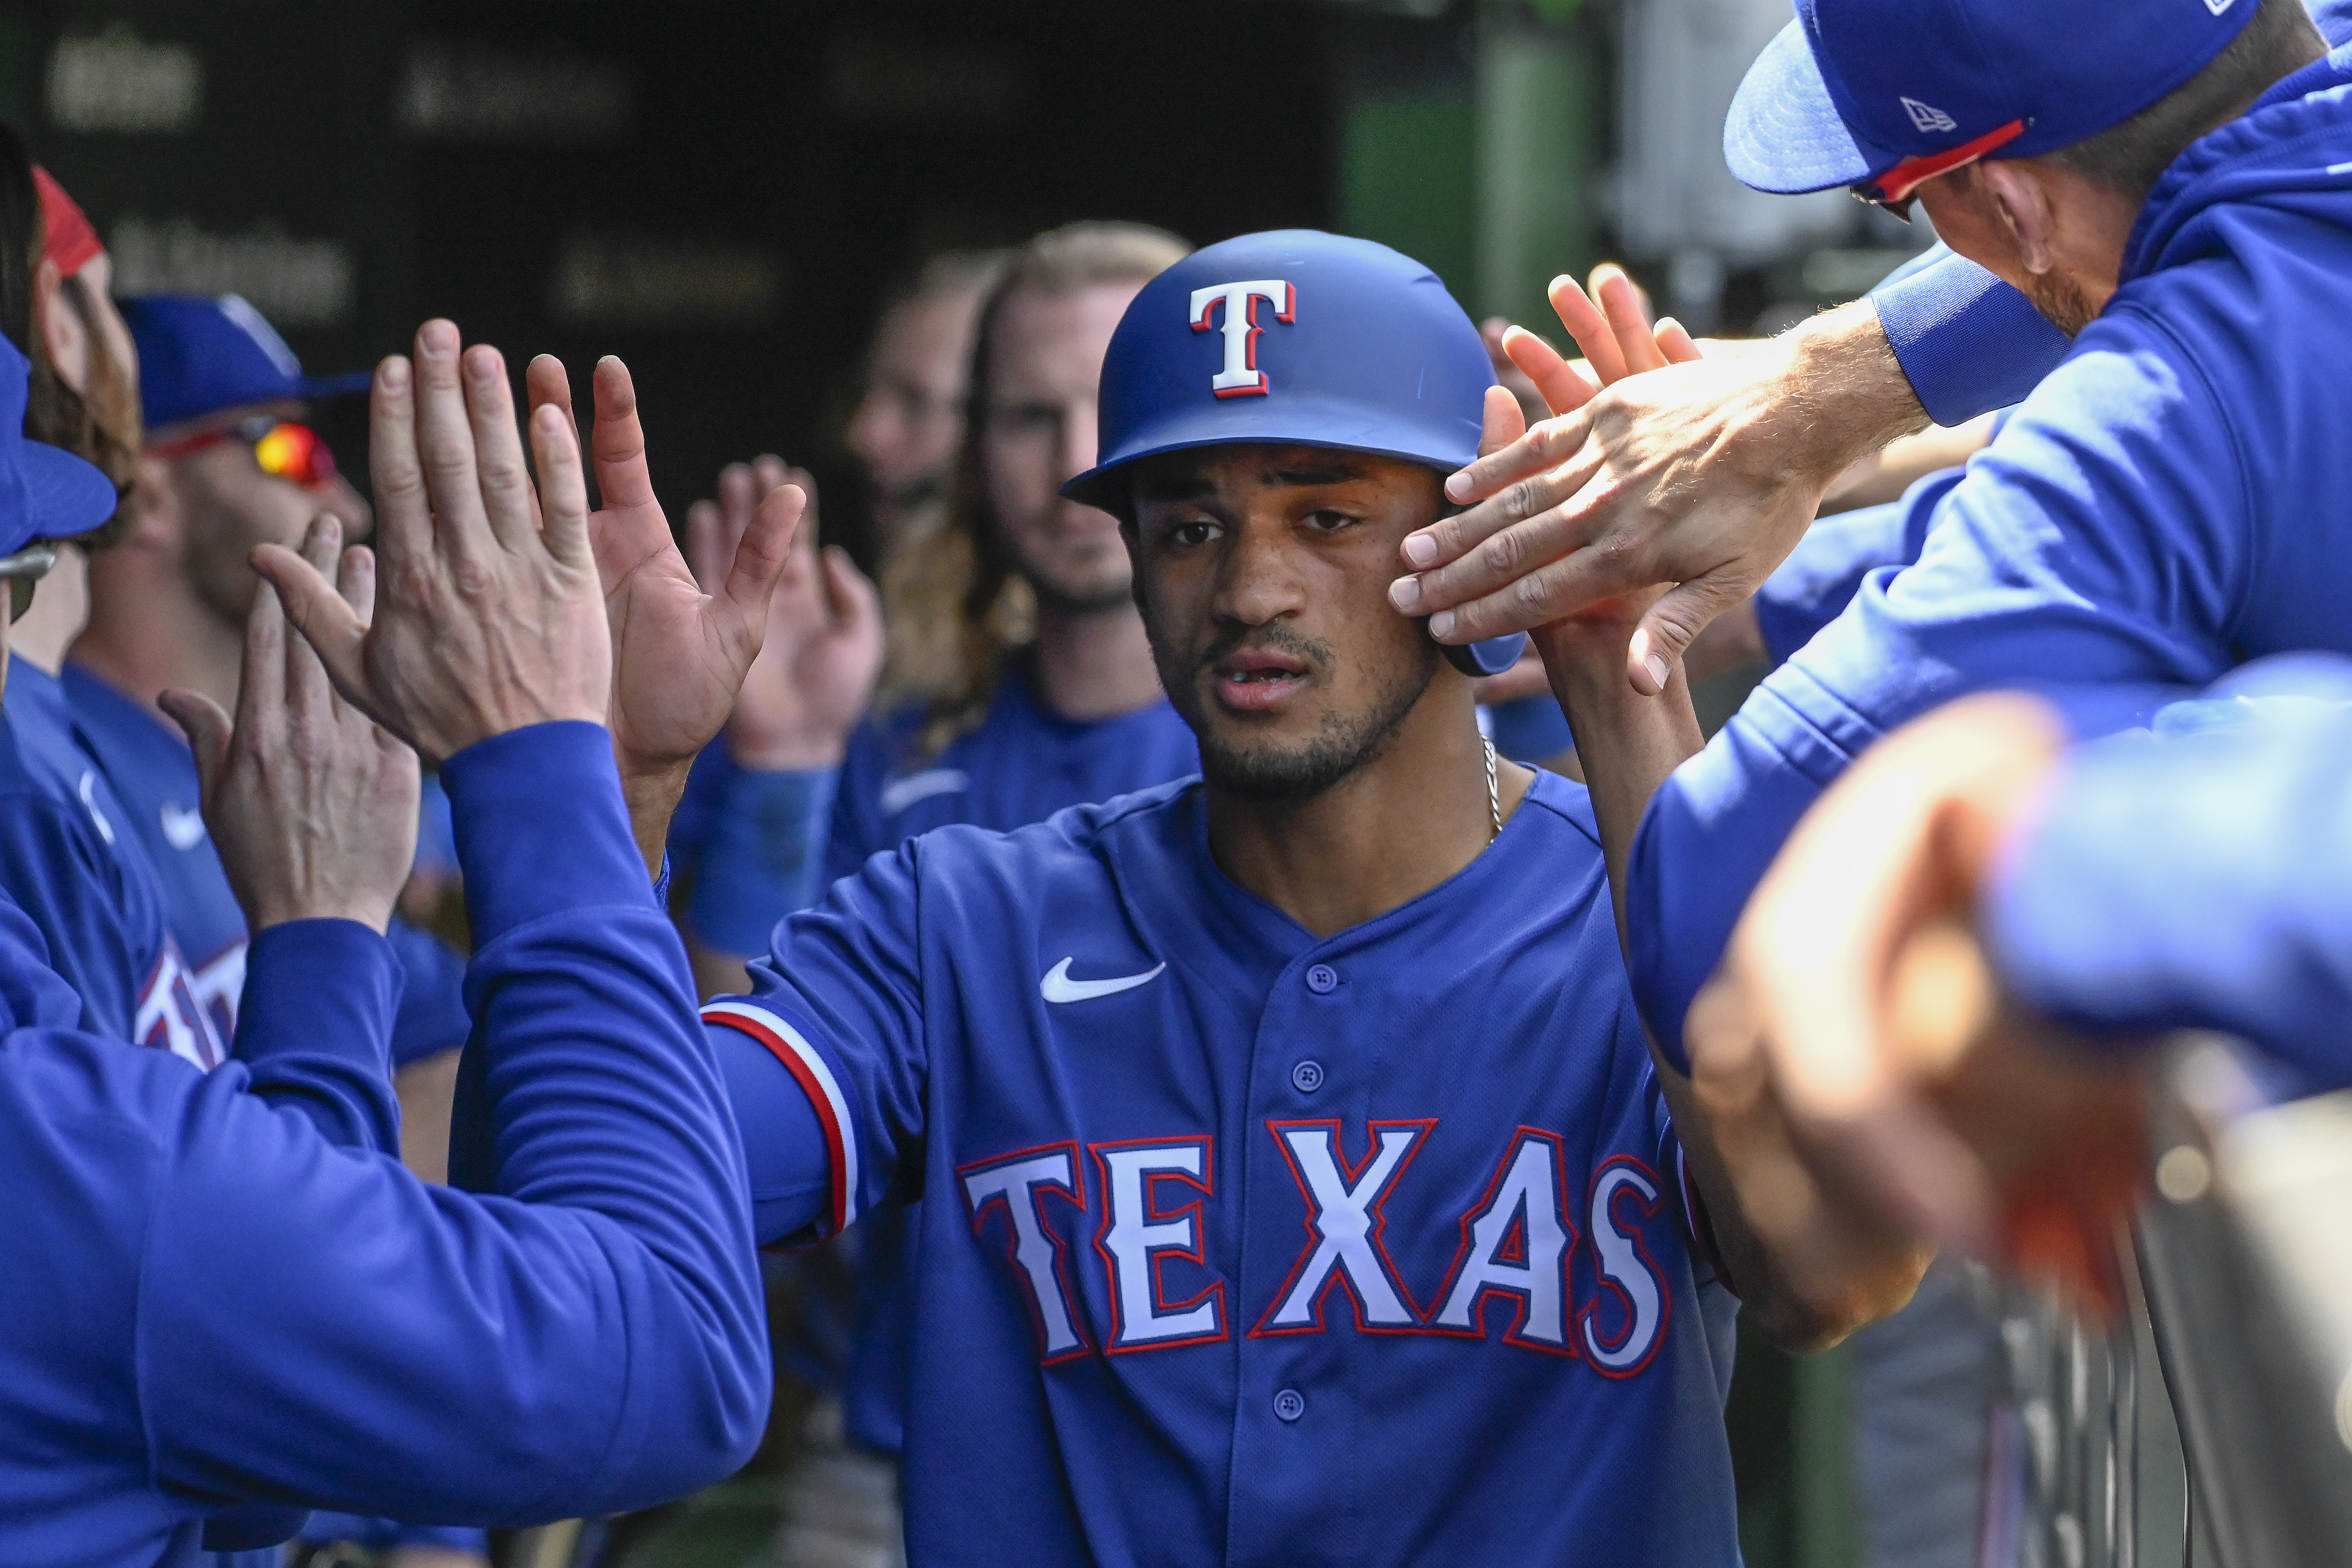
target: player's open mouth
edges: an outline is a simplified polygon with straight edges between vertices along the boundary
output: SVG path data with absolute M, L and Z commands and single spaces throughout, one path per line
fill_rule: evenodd
M 1234 653 L 1217 662 L 1215 688 L 1220 701 L 1229 708 L 1244 711 L 1261 711 L 1275 707 L 1307 684 L 1307 669 L 1305 660 L 1273 650 L 1255 650 Z

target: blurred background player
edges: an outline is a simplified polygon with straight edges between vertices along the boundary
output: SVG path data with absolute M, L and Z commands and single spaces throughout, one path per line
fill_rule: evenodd
M 133 517 L 116 544 L 93 560 L 90 622 L 73 645 L 64 679 L 78 728 L 131 811 L 164 885 L 167 917 L 195 969 L 199 997 L 226 1029 L 233 1029 L 245 941 L 243 923 L 194 810 L 195 771 L 183 739 L 155 706 L 159 693 L 174 687 L 201 691 L 227 706 L 236 696 L 242 623 L 259 584 L 247 560 L 256 545 L 296 541 L 318 514 L 338 516 L 350 538 L 362 538 L 373 517 L 321 438 L 300 419 L 312 401 L 364 389 L 365 376 L 310 379 L 279 338 L 247 303 L 233 296 L 216 299 L 174 297 L 135 298 L 121 307 L 139 352 L 141 393 L 148 435 Z M 466 1033 L 457 956 L 403 922 L 392 933 L 408 974 L 394 1058 L 403 1069 L 458 1049 Z

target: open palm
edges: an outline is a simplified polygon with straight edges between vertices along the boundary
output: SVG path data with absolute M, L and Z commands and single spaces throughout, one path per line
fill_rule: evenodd
M 652 486 L 634 388 L 628 371 L 617 358 L 606 357 L 593 371 L 595 417 L 591 451 L 602 507 L 589 517 L 589 531 L 605 601 L 615 664 L 609 714 L 617 763 L 625 780 L 683 771 L 727 722 L 746 674 L 761 648 L 772 593 L 785 565 L 806 497 L 789 485 L 766 497 L 738 544 L 722 582 L 707 594 L 678 549 Z M 528 376 L 530 402 L 572 409 L 569 380 L 561 362 L 544 354 L 532 361 Z

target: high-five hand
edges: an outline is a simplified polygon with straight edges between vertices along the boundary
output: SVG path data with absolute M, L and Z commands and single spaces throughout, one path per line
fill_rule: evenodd
M 791 485 L 771 492 L 760 502 L 714 591 L 705 592 L 678 549 L 652 486 L 634 386 L 625 365 L 608 355 L 592 373 L 595 413 L 592 451 L 603 507 L 585 519 L 609 618 L 614 655 L 609 716 L 616 759 L 648 864 L 659 863 L 660 838 L 693 759 L 726 724 L 767 630 L 771 597 L 786 563 L 806 497 Z M 562 362 L 543 354 L 532 361 L 527 375 L 533 421 L 555 417 L 572 427 L 570 382 Z
M 604 722 L 612 679 L 611 646 L 589 538 L 584 475 L 575 433 L 559 410 L 534 409 L 530 432 L 542 487 L 536 496 L 526 468 L 502 356 L 485 345 L 463 351 L 456 326 L 436 319 L 417 331 L 415 363 L 394 355 L 377 367 L 372 402 L 371 453 L 378 519 L 378 575 L 372 623 L 310 560 L 278 546 L 259 547 L 253 564 L 281 595 L 289 619 L 317 650 L 340 694 L 436 761 L 494 735 L 555 719 Z
M 1627 651 L 1628 679 L 1645 695 L 1663 690 L 1669 666 L 1719 612 L 1746 600 L 1802 537 L 1830 484 L 1853 463 L 1927 422 L 1867 302 L 1827 314 L 1768 342 L 1705 357 L 1671 321 L 1641 335 L 1612 281 L 1595 277 L 1598 308 L 1567 278 L 1555 282 L 1553 302 L 1590 359 L 1590 380 L 1527 333 L 1511 334 L 1504 347 L 1551 402 L 1555 413 L 1505 450 L 1482 457 L 1448 481 L 1447 496 L 1469 508 L 1409 537 L 1394 600 L 1402 612 L 1428 616 L 1433 636 L 1463 643 L 1541 625 L 1597 601 L 1666 582 L 1675 585 L 1650 606 Z
M 278 594 L 256 593 L 247 630 L 236 722 L 212 698 L 188 691 L 166 691 L 160 703 L 184 728 L 195 754 L 205 821 L 251 931 L 301 918 L 349 918 L 383 932 L 415 859 L 419 779 L 415 754 L 337 695 L 318 656 L 304 638 L 289 635 Z M 344 601 L 363 625 L 373 612 L 375 565 L 366 549 L 340 551 L 341 525 L 331 516 L 311 524 L 301 555 L 323 579 L 332 573 Z
M 778 457 L 764 455 L 749 464 L 731 465 L 719 476 L 718 501 L 698 501 L 688 514 L 687 548 L 697 578 L 712 588 L 722 584 L 763 506 L 783 487 L 797 487 L 810 499 L 771 601 L 764 643 L 744 677 L 728 730 L 730 748 L 738 763 L 752 768 L 809 770 L 839 764 L 848 735 L 870 701 L 884 653 L 878 599 L 874 587 L 837 546 L 818 550 L 814 481 L 804 470 L 788 467 Z

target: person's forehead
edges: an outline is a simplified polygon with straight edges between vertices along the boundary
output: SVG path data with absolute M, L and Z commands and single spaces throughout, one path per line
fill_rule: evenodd
M 1193 498 L 1213 493 L 1262 488 L 1318 488 L 1354 484 L 1419 486 L 1423 466 L 1390 456 L 1304 444 L 1229 444 L 1184 450 L 1150 458 L 1137 465 L 1137 494 L 1143 500 Z

